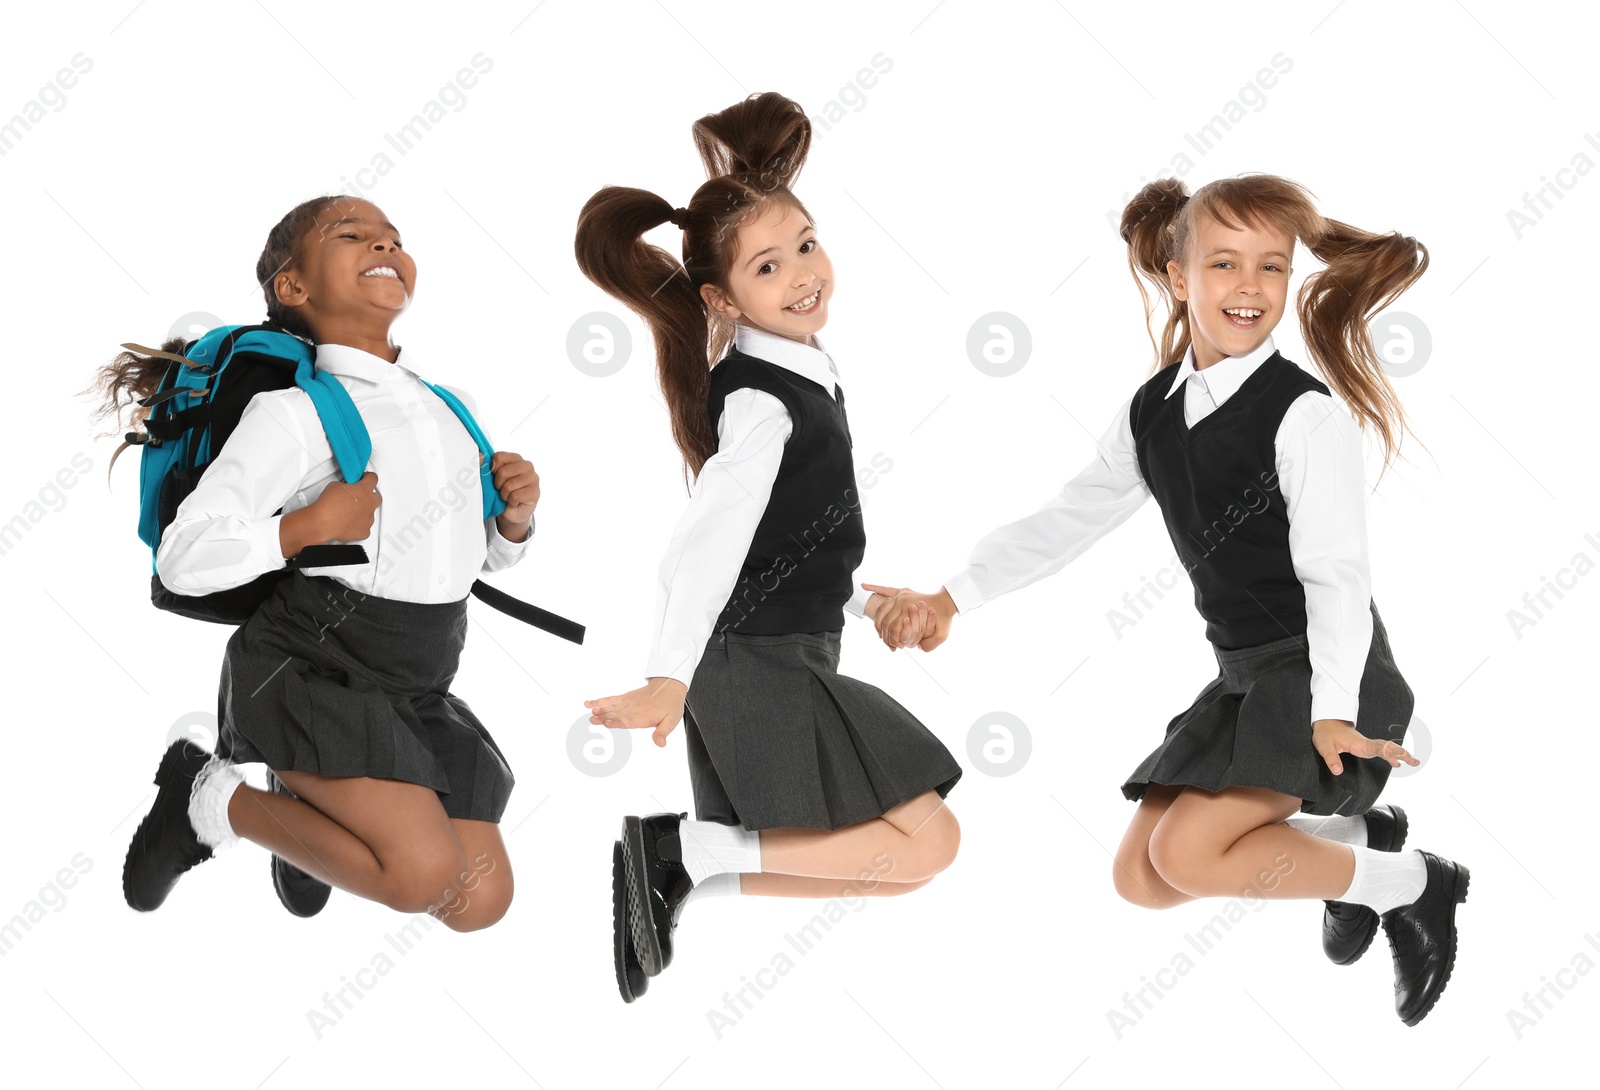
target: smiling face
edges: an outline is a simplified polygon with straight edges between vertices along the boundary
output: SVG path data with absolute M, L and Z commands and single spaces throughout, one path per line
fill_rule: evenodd
M 346 343 L 365 348 L 374 341 L 387 345 L 389 326 L 410 303 L 417 273 L 414 260 L 401 248 L 399 232 L 373 203 L 363 200 L 341 199 L 331 202 L 301 236 L 296 259 L 273 279 L 278 298 L 306 321 L 318 343 Z
M 1294 238 L 1276 227 L 1229 228 L 1208 216 L 1200 216 L 1191 235 L 1187 260 L 1168 262 L 1168 271 L 1176 298 L 1186 300 L 1197 368 L 1207 367 L 1226 357 L 1244 355 L 1263 344 L 1284 313 Z
M 832 267 L 807 216 L 785 200 L 770 200 L 754 218 L 739 228 L 733 260 L 724 289 L 704 284 L 700 290 L 708 305 L 727 318 L 740 320 L 775 334 L 805 343 L 826 324 L 828 303 L 834 287 Z

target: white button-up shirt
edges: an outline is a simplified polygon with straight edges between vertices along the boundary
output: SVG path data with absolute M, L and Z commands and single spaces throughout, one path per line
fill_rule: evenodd
M 1290 405 L 1275 436 L 1275 465 L 1289 523 L 1288 543 L 1293 568 L 1304 587 L 1307 616 L 1306 638 L 1312 670 L 1312 719 L 1356 720 L 1359 688 L 1372 636 L 1371 589 L 1365 516 L 1364 461 L 1361 432 L 1351 415 L 1329 395 L 1307 390 Z M 974 546 L 965 569 L 946 580 L 945 587 L 961 613 L 1056 572 L 1133 514 L 1152 494 L 1140 474 L 1130 422 L 1131 396 L 1099 441 L 1099 455 L 1037 512 L 992 531 Z M 1191 427 L 1227 400 L 1275 349 L 1270 335 L 1257 350 L 1196 370 L 1192 345 L 1175 374 L 1165 397 L 1184 391 L 1185 421 Z
M 396 364 L 350 345 L 318 344 L 315 367 L 333 374 L 349 392 L 372 438 L 371 469 L 381 497 L 371 534 L 359 542 L 368 551 L 368 564 L 305 568 L 308 574 L 327 575 L 358 591 L 401 601 L 438 603 L 462 600 L 478 574 L 507 568 L 522 558 L 528 542 L 508 542 L 498 531 L 495 519 L 482 519 L 478 448 L 457 416 L 406 364 L 417 362 L 414 352 L 403 349 Z M 331 482 L 342 481 L 329 442 L 308 394 L 294 387 L 254 395 L 234 430 L 164 532 L 155 559 L 162 582 L 176 594 L 200 595 L 237 586 L 286 565 L 279 539 L 282 516 L 312 503 Z M 476 406 L 464 391 L 450 388 L 475 416 Z
M 655 633 L 645 672 L 646 677 L 670 677 L 689 685 L 714 626 L 734 589 L 778 473 L 793 421 L 780 399 L 764 391 L 742 387 L 727 394 L 717 425 L 718 449 L 705 463 L 692 486 L 689 504 L 676 527 L 659 569 Z M 810 346 L 739 322 L 734 343 L 741 352 L 789 370 L 822 386 L 833 397 L 838 369 L 814 335 Z M 859 617 L 872 593 L 856 586 L 845 610 Z

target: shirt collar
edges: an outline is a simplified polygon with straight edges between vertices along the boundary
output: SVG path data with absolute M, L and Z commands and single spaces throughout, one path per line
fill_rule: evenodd
M 818 338 L 813 334 L 811 346 L 740 322 L 736 324 L 734 345 L 739 351 L 785 368 L 822 386 L 832 397 L 838 378 L 838 373 L 830 355 L 824 350 Z
M 393 381 L 400 378 L 419 377 L 416 372 L 404 364 L 417 363 L 414 353 L 401 347 L 396 363 L 392 364 L 385 359 L 361 349 L 341 344 L 323 343 L 316 346 L 315 368 L 336 374 L 359 378 L 372 382 Z
M 1194 349 L 1191 343 L 1164 398 L 1169 398 L 1180 389 L 1190 377 L 1196 376 L 1215 404 L 1220 405 L 1230 397 L 1266 359 L 1276 351 L 1273 339 L 1269 334 L 1257 348 L 1242 356 L 1225 358 L 1206 368 L 1196 370 Z

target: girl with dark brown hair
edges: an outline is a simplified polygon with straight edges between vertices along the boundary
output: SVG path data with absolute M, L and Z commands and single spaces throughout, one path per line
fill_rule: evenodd
M 1426 852 L 1400 852 L 1408 822 L 1400 807 L 1375 805 L 1392 767 L 1419 762 L 1401 745 L 1414 705 L 1372 598 L 1365 529 L 1362 425 L 1379 434 L 1388 465 L 1405 425 L 1397 398 L 1378 363 L 1367 322 L 1424 273 L 1428 253 L 1415 239 L 1397 233 L 1373 234 L 1321 216 L 1303 188 L 1281 177 L 1255 174 L 1214 181 L 1191 195 L 1176 179 L 1148 183 L 1127 206 L 1121 221 L 1132 270 L 1155 285 L 1169 307 L 1153 373 L 1121 408 L 1100 442 L 1100 455 L 1039 511 L 989 533 L 937 595 L 902 591 L 875 621 L 887 643 L 933 650 L 948 636 L 953 616 L 1058 571 L 1154 495 L 1194 591 L 1220 669 L 1123 784 L 1124 797 L 1141 803 L 1114 859 L 1118 894 L 1138 905 L 1160 909 L 1201 897 L 1324 898 L 1323 946 L 1331 961 L 1350 965 L 1367 949 L 1381 920 L 1392 945 L 1397 1013 L 1410 1026 L 1428 1014 L 1448 980 L 1455 957 L 1455 906 L 1467 897 L 1468 868 Z M 1277 353 L 1270 334 L 1284 314 L 1295 240 L 1326 265 L 1300 288 L 1300 326 L 1326 384 Z M 902 618 L 931 615 L 932 634 L 905 634 Z
M 185 737 L 171 742 L 156 770 L 157 797 L 132 838 L 122 871 L 125 900 L 141 912 L 159 908 L 184 873 L 242 837 L 271 850 L 279 897 L 298 916 L 317 912 L 332 885 L 406 913 L 426 911 L 456 931 L 480 929 L 500 921 L 514 894 L 510 863 L 498 825 L 515 781 L 501 751 L 465 701 L 450 692 L 467 630 L 466 595 L 477 574 L 509 567 L 525 555 L 540 489 L 534 467 L 517 453 L 494 452 L 490 468 L 505 511 L 485 519 L 478 445 L 449 405 L 419 376 L 436 365 L 392 341 L 391 328 L 415 292 L 417 264 L 380 208 L 363 199 L 327 195 L 297 205 L 274 226 L 256 265 L 270 325 L 314 344 L 315 367 L 343 385 L 371 434 L 370 467 L 357 483 L 346 484 L 308 391 L 294 387 L 255 393 L 162 533 L 156 557 L 158 578 L 174 594 L 204 596 L 293 567 L 228 642 L 222 669 L 217 753 Z M 157 390 L 169 359 L 129 352 L 100 369 L 99 385 L 110 411 Z M 365 545 L 366 564 L 295 567 L 304 549 L 332 541 Z M 237 763 L 266 763 L 273 790 L 246 785 Z M 182 340 L 166 342 L 163 352 L 183 352 Z
M 767 92 L 697 121 L 692 133 L 709 178 L 682 208 L 641 189 L 607 186 L 587 202 L 579 217 L 575 253 L 584 275 L 644 317 L 654 337 L 658 375 L 687 471 L 694 479 L 691 497 L 660 568 L 660 593 L 645 686 L 588 702 L 592 724 L 651 729 L 662 746 L 681 718 L 685 722 L 697 821 L 673 813 L 626 817 L 614 861 L 614 950 L 619 991 L 630 1002 L 671 961 L 676 920 L 690 897 L 732 893 L 849 899 L 914 891 L 952 862 L 960 828 L 943 801 L 962 771 L 942 743 L 890 695 L 837 671 L 844 611 L 873 618 L 889 599 L 851 586 L 866 544 L 842 391 L 832 358 L 817 340 L 834 294 L 834 274 L 810 216 L 791 189 L 809 150 L 811 125 L 797 103 Z M 682 263 L 641 236 L 668 222 L 682 230 Z

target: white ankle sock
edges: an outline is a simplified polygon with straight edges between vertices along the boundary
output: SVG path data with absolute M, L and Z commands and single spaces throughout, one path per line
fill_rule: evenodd
M 710 875 L 693 886 L 685 898 L 685 905 L 693 901 L 709 897 L 737 896 L 742 893 L 740 874 L 731 872 L 725 872 Z
M 1427 872 L 1425 860 L 1416 850 L 1391 853 L 1352 844 L 1355 861 L 1355 868 L 1350 888 L 1335 900 L 1368 906 L 1380 914 L 1414 902 L 1421 896 L 1426 886 Z
M 215 851 L 229 846 L 238 839 L 232 828 L 227 815 L 229 801 L 245 777 L 238 766 L 214 755 L 198 773 L 192 786 L 188 809 L 189 820 L 201 842 Z
M 714 822 L 685 820 L 680 822 L 680 840 L 683 863 L 691 879 L 697 887 L 708 877 L 719 874 L 760 872 L 761 867 L 759 834 L 737 825 L 726 825 Z
M 1365 815 L 1346 816 L 1342 815 L 1326 816 L 1294 815 L 1286 819 L 1285 823 L 1296 829 L 1321 838 L 1332 840 L 1349 845 L 1365 847 L 1369 845 L 1369 833 Z

